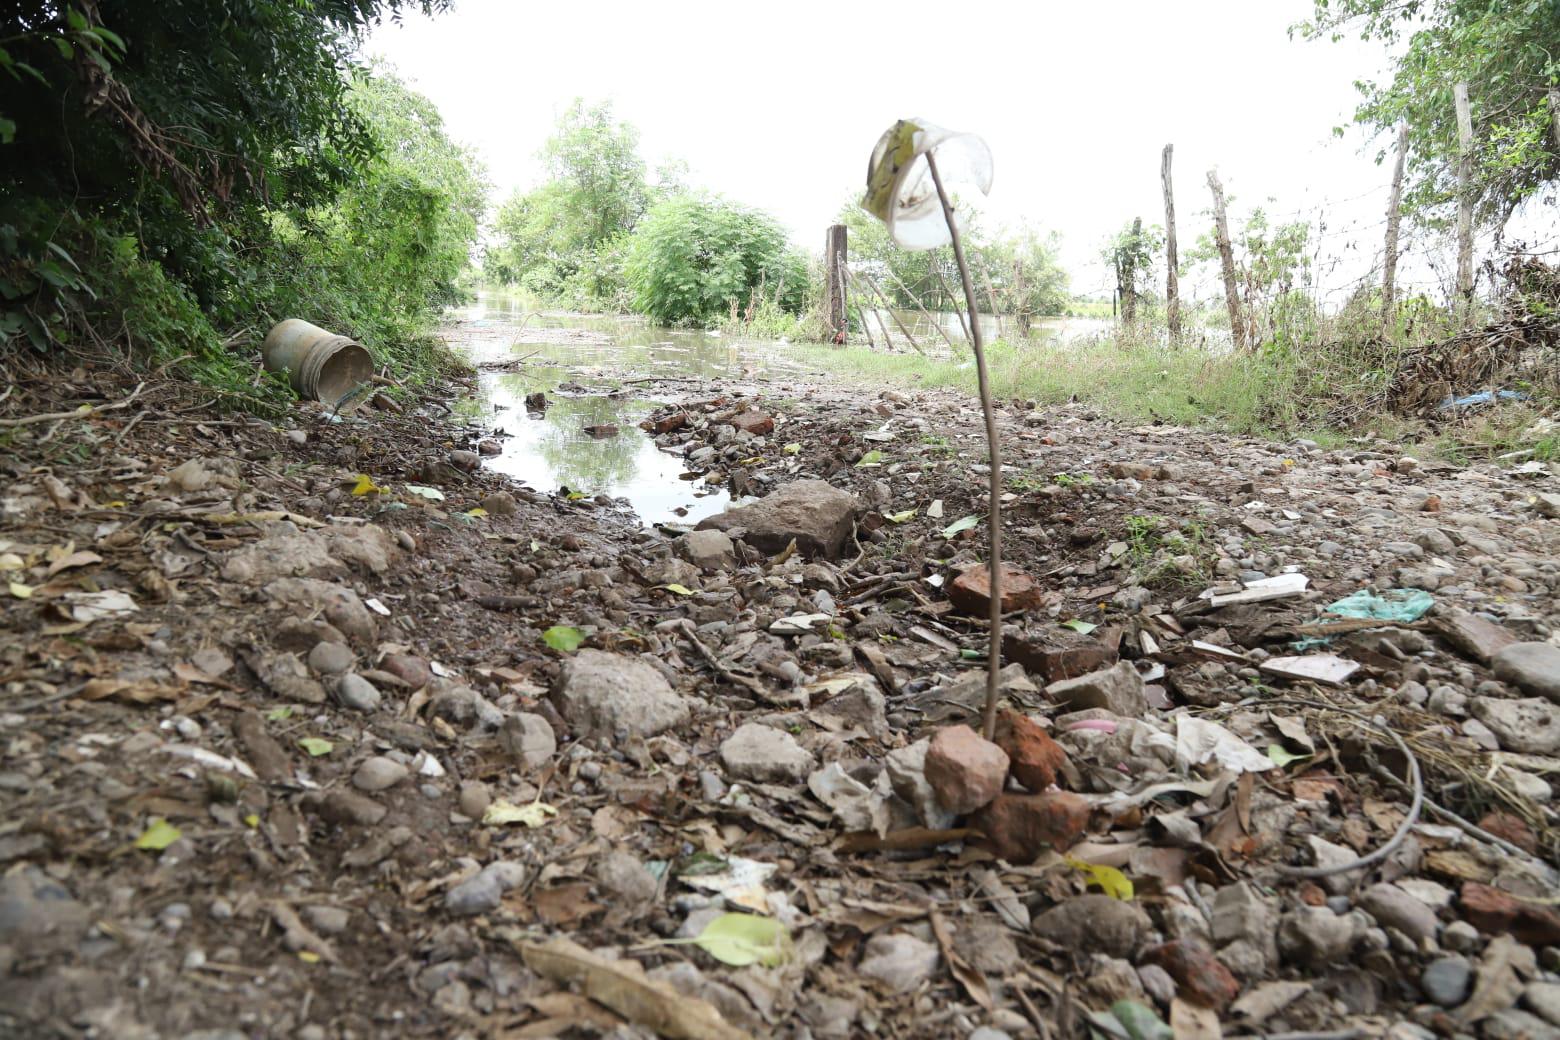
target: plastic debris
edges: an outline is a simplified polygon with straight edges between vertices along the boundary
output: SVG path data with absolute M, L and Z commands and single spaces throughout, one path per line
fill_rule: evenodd
M 1415 621 L 1427 613 L 1434 604 L 1434 599 L 1429 593 L 1416 589 L 1392 589 L 1378 594 L 1366 589 L 1352 594 L 1325 607 L 1327 613 L 1346 618 L 1384 620 L 1405 623 Z

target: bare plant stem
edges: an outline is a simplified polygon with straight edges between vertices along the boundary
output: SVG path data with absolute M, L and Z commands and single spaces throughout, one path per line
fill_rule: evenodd
M 939 197 L 950 234 L 956 262 L 960 272 L 970 320 L 971 341 L 976 362 L 979 394 L 983 415 L 990 462 L 988 523 L 990 548 L 989 579 L 990 623 L 986 698 L 983 716 L 983 734 L 988 741 L 994 738 L 999 689 L 998 677 L 1001 663 L 1001 529 L 1000 503 L 1001 487 L 1000 451 L 988 370 L 979 324 L 975 290 L 954 217 L 952 204 L 941 179 L 932 151 L 926 151 L 925 158 Z

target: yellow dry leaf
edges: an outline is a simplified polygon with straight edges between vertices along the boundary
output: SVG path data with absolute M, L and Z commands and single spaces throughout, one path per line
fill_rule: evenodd
M 1072 857 L 1066 857 L 1065 862 L 1086 875 L 1088 879 L 1088 884 L 1099 887 L 1106 895 L 1119 900 L 1131 900 L 1134 895 L 1134 886 L 1124 873 L 1113 867 L 1092 863 Z
M 376 484 L 368 474 L 358 474 L 351 493 L 355 496 L 364 496 L 370 494 L 382 493 L 384 489 Z
M 22 583 L 13 581 L 9 583 L 9 591 L 12 596 L 19 599 L 26 599 L 31 597 L 34 590 L 33 587 Z

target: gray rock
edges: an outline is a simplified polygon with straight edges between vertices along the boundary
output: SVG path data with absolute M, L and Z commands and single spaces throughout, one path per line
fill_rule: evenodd
M 1471 963 L 1464 957 L 1453 955 L 1439 958 L 1428 964 L 1420 976 L 1420 986 L 1427 998 L 1444 1009 L 1458 1006 L 1466 1000 L 1469 992 L 1473 973 Z
M 337 701 L 344 707 L 353 710 L 367 712 L 378 708 L 382 699 L 379 691 L 370 681 L 355 673 L 346 673 L 338 679 L 335 691 Z
M 858 969 L 859 973 L 880 981 L 894 993 L 904 993 L 913 989 L 932 975 L 941 960 L 937 946 L 904 933 L 876 934 L 867 942 Z
M 352 639 L 364 642 L 372 640 L 377 629 L 374 619 L 356 592 L 344 586 L 312 578 L 281 578 L 266 584 L 264 594 L 275 606 L 296 616 L 320 613 L 334 627 Z
M 1070 710 L 1104 709 L 1124 718 L 1139 719 L 1146 713 L 1148 705 L 1142 677 L 1130 662 L 1122 661 L 1110 668 L 1051 683 L 1044 690 L 1055 703 L 1068 706 Z
M 584 648 L 565 661 L 551 695 L 561 714 L 582 734 L 617 740 L 649 737 L 685 722 L 689 716 L 688 704 L 673 690 L 659 671 L 641 659 Z
M 1522 1001 L 1526 1008 L 1552 1025 L 1560 1028 L 1560 982 L 1544 981 L 1535 981 L 1528 984 L 1523 994 Z
M 89 908 L 77 901 L 67 888 L 35 867 L 29 865 L 0 879 L 0 945 L 22 945 L 32 954 L 50 953 L 74 945 L 89 923 Z
M 849 534 L 858 505 L 854 496 L 821 480 L 801 480 L 784 486 L 755 503 L 734 508 L 700 522 L 698 530 L 741 531 L 741 539 L 768 555 L 780 554 L 793 539 L 800 553 L 807 557 L 836 557 Z
M 1477 951 L 1481 943 L 1481 935 L 1475 926 L 1463 920 L 1455 920 L 1444 926 L 1440 940 L 1442 946 L 1451 951 L 1459 953 L 1471 953 Z
M 521 884 L 524 880 L 524 869 L 521 864 L 507 861 L 497 861 L 486 866 L 476 875 L 452 887 L 446 892 L 445 905 L 448 911 L 458 916 L 470 916 L 491 911 L 498 907 L 505 892 Z
M 385 790 L 405 780 L 410 772 L 407 766 L 390 758 L 379 756 L 374 756 L 364 761 L 354 773 L 352 780 L 353 785 L 360 790 L 371 793 Z
M 632 904 L 642 903 L 654 898 L 660 883 L 636 856 L 625 852 L 617 851 L 606 854 L 595 866 L 595 875 L 600 886 L 617 899 Z
M 1341 916 L 1326 907 L 1304 906 L 1282 916 L 1279 927 L 1278 946 L 1285 960 L 1308 967 L 1326 967 L 1346 956 L 1363 931 L 1359 917 L 1353 914 Z
M 1103 954 L 1115 957 L 1129 957 L 1140 944 L 1151 926 L 1149 917 L 1133 903 L 1101 894 L 1089 894 L 1074 897 L 1047 910 L 1034 918 L 1031 928 L 1034 933 L 1072 951 Z
M 1439 925 L 1434 909 L 1395 885 L 1388 883 L 1379 883 L 1365 890 L 1359 897 L 1359 905 L 1383 927 L 1393 928 L 1405 934 L 1418 945 L 1435 936 Z
M 814 766 L 813 755 L 801 747 L 789 733 L 758 723 L 745 723 L 720 745 L 720 755 L 727 773 L 732 777 L 760 782 L 800 781 L 805 779 Z
M 499 745 L 527 770 L 538 768 L 551 760 L 557 749 L 557 742 L 552 726 L 545 717 L 532 713 L 520 713 L 507 717 L 498 731 Z
M 318 932 L 331 935 L 343 933 L 350 923 L 350 912 L 343 908 L 328 906 L 311 905 L 303 908 L 302 914 L 311 928 Z
M 353 666 L 355 659 L 352 649 L 343 644 L 326 641 L 322 641 L 314 646 L 308 655 L 307 661 L 309 668 L 317 673 L 328 675 L 334 675 L 345 672 Z
M 504 714 L 479 693 L 469 687 L 455 681 L 440 678 L 430 684 L 431 693 L 428 705 L 428 713 L 454 725 L 467 726 L 475 723 L 485 728 L 497 728 L 504 722 Z
M 1220 888 L 1212 902 L 1212 934 L 1219 945 L 1242 943 L 1248 944 L 1257 956 L 1256 962 L 1242 975 L 1261 975 L 1277 958 L 1275 938 L 1277 919 L 1276 907 L 1248 882 L 1240 882 Z
M 957 817 L 942 807 L 925 775 L 925 762 L 930 743 L 929 738 L 924 738 L 912 744 L 892 751 L 885 758 L 885 768 L 895 794 L 909 804 L 929 829 L 944 829 L 951 827 Z
M 506 491 L 498 491 L 485 496 L 480 503 L 480 507 L 492 516 L 511 516 L 516 514 L 518 510 L 518 503 L 514 496 Z
M 1481 1024 L 1481 1031 L 1485 1040 L 1552 1040 L 1556 1035 L 1556 1029 L 1539 1017 L 1517 1008 L 1507 1008 L 1488 1017 Z
M 466 781 L 461 784 L 458 799 L 459 812 L 471 819 L 480 820 L 492 802 L 492 795 L 487 785 L 480 781 Z
M 674 544 L 674 549 L 684 560 L 706 572 L 711 572 L 736 566 L 735 546 L 730 537 L 722 530 L 705 529 L 692 531 L 680 537 Z
M 886 700 L 877 683 L 869 677 L 863 676 L 861 681 L 834 696 L 810 712 L 811 719 L 828 730 L 859 728 L 871 737 L 882 737 L 887 731 Z
M 1503 768 L 1503 773 L 1513 789 L 1521 796 L 1543 804 L 1549 803 L 1553 797 L 1553 791 L 1551 785 L 1539 776 L 1508 767 Z
M 1520 688 L 1525 693 L 1544 697 L 1551 701 L 1560 702 L 1560 648 L 1546 642 L 1524 642 L 1512 644 L 1498 651 L 1492 659 L 1492 668 L 1497 677 Z
M 1490 697 L 1476 697 L 1471 702 L 1471 712 L 1497 736 L 1503 749 L 1525 754 L 1552 755 L 1560 751 L 1560 707 L 1542 698 L 1507 699 Z

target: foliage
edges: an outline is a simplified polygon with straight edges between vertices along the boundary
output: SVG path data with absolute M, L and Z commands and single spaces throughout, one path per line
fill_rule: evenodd
M 1248 344 L 1270 343 L 1282 348 L 1296 346 L 1314 334 L 1321 316 L 1312 294 L 1313 282 L 1310 227 L 1304 220 L 1272 224 L 1262 208 L 1256 208 L 1240 222 L 1231 236 Z M 1219 257 L 1214 232 L 1211 225 L 1184 254 L 1186 263 L 1217 263 Z
M 517 285 L 541 299 L 577 306 L 621 310 L 628 300 L 623 271 L 624 239 L 642 216 L 654 192 L 646 183 L 644 164 L 638 154 L 638 131 L 614 117 L 609 104 L 588 105 L 578 98 L 562 116 L 540 154 L 548 175 L 547 181 L 531 192 L 516 192 L 499 209 L 494 228 L 496 243 L 489 248 L 484 264 L 487 275 L 500 283 Z M 669 166 L 662 171 L 663 183 L 676 183 L 683 171 Z
M 1560 130 L 1554 92 L 1560 88 L 1560 11 L 1552 0 L 1317 0 L 1312 20 L 1298 28 L 1308 37 L 1340 39 L 1348 33 L 1384 42 L 1395 54 L 1389 82 L 1363 82 L 1356 121 L 1379 132 L 1393 133 L 1401 122 L 1408 126 L 1410 148 L 1405 210 L 1431 222 L 1447 217 L 1456 198 L 1456 172 L 1459 150 L 1453 91 L 1456 82 L 1467 82 L 1474 130 L 1473 191 L 1478 220 L 1499 229 L 1523 201 L 1560 176 Z
M 1152 272 L 1155 260 L 1163 245 L 1163 235 L 1158 227 L 1144 228 L 1141 218 L 1136 218 L 1107 241 L 1101 255 L 1105 265 L 1115 273 L 1117 288 L 1121 301 L 1123 321 L 1130 325 L 1135 319 L 1137 301 Z
M 33 0 L 0 16 L 0 79 L 9 81 L 4 115 L 9 143 L 0 145 L 0 349 L 75 343 L 87 339 L 118 340 L 155 356 L 191 355 L 204 378 L 235 384 L 250 381 L 222 345 L 233 330 L 257 331 L 269 318 L 291 313 L 314 318 L 393 353 L 411 341 L 452 294 L 475 232 L 482 190 L 463 153 L 448 142 L 430 105 L 386 76 L 370 77 L 353 59 L 363 32 L 383 17 L 445 8 L 446 0 L 169 0 L 152 6 L 124 0 L 81 1 L 73 7 Z
M 1043 234 L 1029 227 L 1022 227 L 1016 232 L 992 239 L 978 246 L 977 262 L 988 275 L 1001 310 L 1017 317 L 1021 328 L 1026 329 L 1032 317 L 1061 314 L 1067 307 L 1069 302 L 1068 276 L 1059 259 L 1060 237 L 1055 232 Z
M 755 304 L 760 298 L 772 298 L 780 309 L 792 314 L 802 310 L 808 288 L 806 257 L 788 246 L 782 227 L 769 215 L 708 194 L 685 194 L 663 200 L 648 212 L 629 242 L 626 272 L 637 310 L 662 324 L 706 323 Z

